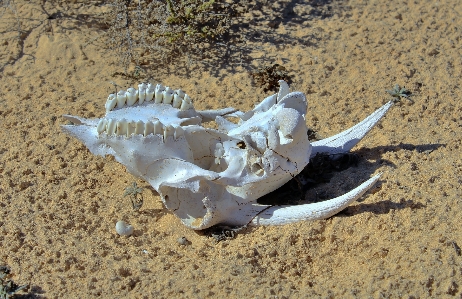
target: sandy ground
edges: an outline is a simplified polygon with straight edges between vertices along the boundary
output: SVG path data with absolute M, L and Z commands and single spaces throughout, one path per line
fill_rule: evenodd
M 63 133 L 59 126 L 68 122 L 61 115 L 70 114 L 88 117 L 102 117 L 107 95 L 113 91 L 112 80 L 126 89 L 139 83 L 115 74 L 123 71 L 115 54 L 104 47 L 104 29 L 93 19 L 108 8 L 97 4 L 42 5 L 38 2 L 16 1 L 15 6 L 21 29 L 19 40 L 15 15 L 6 7 L 0 23 L 0 263 L 10 265 L 15 283 L 31 285 L 25 298 L 443 298 L 462 298 L 462 202 L 461 198 L 462 160 L 460 152 L 462 132 L 461 76 L 462 72 L 462 2 L 457 0 L 367 1 L 287 1 L 276 1 L 274 7 L 248 13 L 245 18 L 260 35 L 248 41 L 250 59 L 239 65 L 195 66 L 187 73 L 177 64 L 158 69 L 155 63 L 143 66 L 156 81 L 185 90 L 194 100 L 198 109 L 233 106 L 245 111 L 269 94 L 252 85 L 248 70 L 266 63 L 280 63 L 286 67 L 293 79 L 292 90 L 306 92 L 309 104 L 306 123 L 324 137 L 338 133 L 361 120 L 391 98 L 385 91 L 397 84 L 406 86 L 413 94 L 414 104 L 405 100 L 394 106 L 385 118 L 353 151 L 360 156 L 360 164 L 336 175 L 329 184 L 318 187 L 316 192 L 326 189 L 333 195 L 345 193 L 375 173 L 384 173 L 377 187 L 340 214 L 326 220 L 293 224 L 282 227 L 261 227 L 248 229 L 233 239 L 220 242 L 184 227 L 176 217 L 164 208 L 158 195 L 144 182 L 135 178 L 111 157 L 95 157 L 79 142 Z M 129 200 L 123 197 L 124 188 L 134 181 L 144 188 L 144 205 L 139 213 L 133 211 Z M 135 226 L 135 234 L 129 238 L 117 236 L 113 225 L 121 218 Z M 183 247 L 176 240 L 185 236 L 191 243 Z M 274 19 L 282 20 L 278 27 L 269 23 Z

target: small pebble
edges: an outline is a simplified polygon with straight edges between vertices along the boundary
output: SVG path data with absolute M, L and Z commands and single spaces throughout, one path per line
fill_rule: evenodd
M 115 227 L 118 234 L 122 236 L 129 236 L 132 234 L 133 234 L 134 229 L 132 225 L 130 225 L 125 222 L 121 220 L 117 222 Z
M 182 245 L 184 246 L 189 244 L 189 239 L 188 241 L 186 237 L 181 237 L 177 239 L 178 244 Z

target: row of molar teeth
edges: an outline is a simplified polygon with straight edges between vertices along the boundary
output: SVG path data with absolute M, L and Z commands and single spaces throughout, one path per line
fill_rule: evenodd
M 97 126 L 97 130 L 98 134 L 106 133 L 108 135 L 114 135 L 130 137 L 132 135 L 142 135 L 146 137 L 151 134 L 155 134 L 162 135 L 166 140 L 169 136 L 173 136 L 174 140 L 184 136 L 184 129 L 180 126 L 174 127 L 171 125 L 164 126 L 159 120 L 150 121 L 146 123 L 142 121 L 128 121 L 124 119 L 117 121 L 113 119 L 106 119 L 102 118 L 99 122 Z
M 150 83 L 147 84 L 143 83 L 138 85 L 139 89 L 129 88 L 125 91 L 121 90 L 116 94 L 110 94 L 105 105 L 106 111 L 110 111 L 116 107 L 121 108 L 126 105 L 128 106 L 132 106 L 137 102 L 140 104 L 154 100 L 155 103 L 159 103 L 169 104 L 176 108 L 184 111 L 193 108 L 191 98 L 180 89 L 176 90 L 172 90 L 169 86 L 165 87 L 161 84 L 154 85 Z

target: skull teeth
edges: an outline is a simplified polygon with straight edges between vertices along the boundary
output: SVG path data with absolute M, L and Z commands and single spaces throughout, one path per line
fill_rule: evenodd
M 162 94 L 163 94 L 163 103 L 166 104 L 172 104 L 173 96 L 174 91 L 169 87 L 166 87 Z
M 150 82 L 147 86 L 146 93 L 146 99 L 144 100 L 148 101 L 151 101 L 153 98 L 155 90 L 153 85 Z
M 157 84 L 156 88 L 155 89 L 155 103 L 162 103 L 163 97 L 164 86 L 161 84 Z
M 116 133 L 116 128 L 117 122 L 115 120 L 111 119 L 107 122 L 107 127 L 106 131 L 108 135 L 112 135 Z
M 126 102 L 128 106 L 133 106 L 138 99 L 137 95 L 138 91 L 133 88 L 128 88 L 126 92 L 127 102 Z
M 115 95 L 114 94 L 110 94 L 108 97 L 108 98 L 105 105 L 106 111 L 107 111 L 113 110 L 117 103 L 117 99 Z
M 141 104 L 145 101 L 146 97 L 146 93 L 147 85 L 144 83 L 138 85 L 138 98 L 139 104 Z
M 159 120 L 149 121 L 146 123 L 140 120 L 138 121 L 128 121 L 125 119 L 118 120 L 110 119 L 104 119 L 104 118 L 99 121 L 97 125 L 97 129 L 98 135 L 105 133 L 108 135 L 117 136 L 122 136 L 129 137 L 133 135 L 142 135 L 145 137 L 149 135 L 161 135 L 165 141 L 168 137 L 172 137 L 176 140 L 184 136 L 184 129 L 180 126 L 174 127 L 171 125 L 164 126 Z
M 185 94 L 184 98 L 183 98 L 181 103 L 180 110 L 184 111 L 189 109 L 193 108 L 193 105 L 190 97 L 186 94 Z
M 144 127 L 143 134 L 145 137 L 149 135 L 150 134 L 154 134 L 154 124 L 151 122 L 147 122 L 145 125 L 143 122 Z
M 134 88 L 128 88 L 127 91 L 121 90 L 116 94 L 110 94 L 105 104 L 106 112 L 108 112 L 116 108 L 121 108 L 125 106 L 134 106 L 138 101 L 138 104 L 153 101 L 158 104 L 168 104 L 175 108 L 179 109 L 183 111 L 194 108 L 193 104 L 190 97 L 185 92 L 180 89 L 174 90 L 167 86 L 166 87 L 161 84 L 154 85 L 150 83 L 148 84 L 143 83 L 138 85 L 138 91 Z
M 139 120 L 141 121 L 136 122 L 136 126 L 134 134 L 137 135 L 141 135 L 145 134 L 145 128 L 146 126 L 143 121 Z
M 118 92 L 116 97 L 117 99 L 117 106 L 118 108 L 122 108 L 126 103 L 127 96 L 125 91 L 122 90 Z
M 121 135 L 129 136 L 128 133 L 128 124 L 126 120 L 124 118 L 116 123 L 116 129 L 117 127 L 116 134 L 120 136 Z
M 98 134 L 100 134 L 106 131 L 107 129 L 107 121 L 105 119 L 101 119 L 98 124 L 97 126 L 97 130 Z
M 163 134 L 164 128 L 163 124 L 160 121 L 156 120 L 153 123 L 153 134 Z

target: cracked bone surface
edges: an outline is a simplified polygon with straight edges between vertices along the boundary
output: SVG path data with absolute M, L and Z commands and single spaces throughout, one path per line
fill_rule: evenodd
M 133 88 L 110 95 L 105 105 L 106 113 L 102 119 L 89 119 L 65 115 L 75 125 L 64 125 L 63 130 L 82 141 L 94 155 L 113 155 L 117 161 L 125 165 L 130 173 L 147 181 L 160 195 L 166 207 L 176 215 L 188 227 L 199 230 L 218 224 L 239 226 L 244 225 L 280 225 L 305 220 L 323 219 L 338 213 L 371 188 L 381 175 L 376 175 L 345 195 L 319 203 L 293 206 L 272 206 L 257 204 L 258 198 L 277 189 L 297 175 L 308 164 L 310 156 L 319 152 L 336 153 L 349 151 L 385 114 L 391 106 L 391 102 L 387 103 L 359 124 L 335 136 L 309 144 L 307 137 L 307 128 L 305 120 L 307 105 L 305 95 L 300 92 L 290 92 L 286 82 L 280 81 L 279 92 L 266 98 L 252 110 L 245 113 L 229 108 L 218 110 L 196 111 L 190 97 L 182 91 L 160 85 L 140 84 L 137 91 Z M 216 121 L 217 129 L 205 128 L 202 124 L 208 121 Z M 240 118 L 237 124 L 228 120 L 229 117 Z

